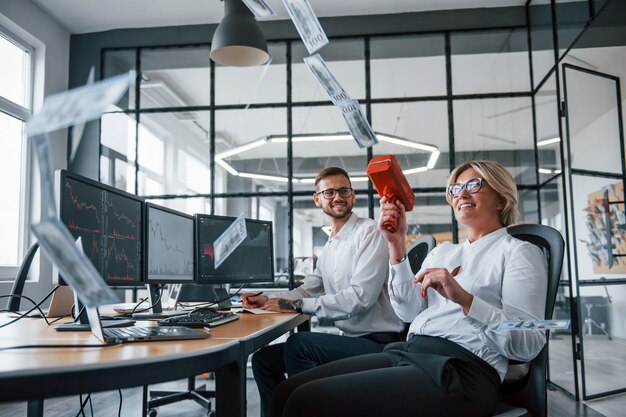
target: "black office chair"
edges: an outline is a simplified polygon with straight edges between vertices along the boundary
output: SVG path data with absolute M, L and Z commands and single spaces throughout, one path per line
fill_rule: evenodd
M 498 404 L 495 411 L 494 416 L 505 417 L 531 416 L 536 417 L 547 417 L 547 387 L 546 383 L 548 356 L 548 342 L 531 362 L 523 363 L 511 361 L 505 380 L 501 386 L 498 395 Z M 536 245 L 543 251 L 548 261 L 548 283 L 545 313 L 545 319 L 551 319 L 553 311 L 560 278 L 564 252 L 564 241 L 559 231 L 551 227 L 537 224 L 525 224 L 507 227 L 509 234 L 521 240 L 527 241 Z M 546 331 L 546 341 L 548 336 Z
M 10 311 L 19 311 L 21 298 L 23 291 L 30 267 L 39 247 L 38 243 L 34 243 L 28 250 L 23 259 L 10 292 L 10 294 L 16 296 L 9 297 L 8 300 L 6 309 Z
M 424 260 L 428 254 L 436 245 L 436 239 L 432 236 L 426 236 L 417 240 L 411 244 L 407 250 L 407 257 L 410 263 L 411 269 L 414 274 L 418 272 Z

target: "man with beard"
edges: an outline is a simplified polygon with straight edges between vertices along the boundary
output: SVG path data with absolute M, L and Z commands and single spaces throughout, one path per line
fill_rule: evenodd
M 331 234 L 320 255 L 314 272 L 305 277 L 303 285 L 293 290 L 269 296 L 246 293 L 241 296 L 244 307 L 286 312 L 296 311 L 332 320 L 343 335 L 309 332 L 294 333 L 285 343 L 266 346 L 252 356 L 252 368 L 260 393 L 262 417 L 267 415 L 271 396 L 275 387 L 285 379 L 285 373 L 290 376 L 322 364 L 357 355 L 381 352 L 385 344 L 401 340 L 403 324 L 395 314 L 389 300 L 386 283 L 388 271 L 389 255 L 385 240 L 380 233 L 374 220 L 357 216 L 352 211 L 356 196 L 347 172 L 341 168 L 329 167 L 320 171 L 315 180 L 316 191 L 313 195 L 314 202 L 331 220 Z

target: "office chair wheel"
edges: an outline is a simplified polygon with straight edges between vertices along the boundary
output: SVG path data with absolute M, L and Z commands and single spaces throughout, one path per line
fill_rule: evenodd
M 155 409 L 149 409 L 147 413 L 147 416 L 150 417 L 156 417 L 157 415 L 157 410 Z
M 207 417 L 215 417 L 216 415 L 215 411 L 213 410 L 212 410 L 207 413 Z

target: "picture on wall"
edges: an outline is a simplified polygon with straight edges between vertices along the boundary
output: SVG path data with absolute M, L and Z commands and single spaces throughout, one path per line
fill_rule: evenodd
M 624 191 L 622 182 L 617 182 L 589 194 L 587 201 L 588 205 L 584 210 L 586 214 L 586 223 L 588 231 L 588 238 L 580 240 L 586 244 L 588 253 L 592 260 L 594 273 L 620 274 L 626 272 L 626 216 L 624 210 Z

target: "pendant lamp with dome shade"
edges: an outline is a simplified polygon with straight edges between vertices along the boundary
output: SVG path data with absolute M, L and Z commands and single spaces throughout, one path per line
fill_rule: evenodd
M 210 59 L 221 65 L 243 67 L 260 65 L 266 63 L 269 58 L 267 43 L 260 27 L 249 8 L 240 0 L 224 0 L 224 17 L 215 31 L 211 45 Z

